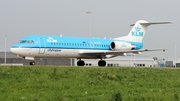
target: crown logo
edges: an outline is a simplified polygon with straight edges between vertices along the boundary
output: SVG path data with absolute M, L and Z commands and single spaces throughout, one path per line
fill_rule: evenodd
M 126 47 L 126 45 L 124 44 L 122 44 L 122 47 Z
M 142 29 L 141 28 L 137 26 L 136 28 L 135 26 L 135 30 L 138 32 Z

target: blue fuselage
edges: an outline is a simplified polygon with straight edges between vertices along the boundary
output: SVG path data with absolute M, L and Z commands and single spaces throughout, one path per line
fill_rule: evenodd
M 28 36 L 24 38 L 20 42 L 12 46 L 12 48 L 44 48 L 49 49 L 49 51 L 53 50 L 54 49 L 76 49 L 99 50 L 111 50 L 110 47 L 111 42 L 117 41 L 122 42 L 127 42 L 133 44 L 135 46 L 135 50 L 141 49 L 143 47 L 143 43 L 141 42 L 134 42 L 119 40 L 108 39 L 96 38 L 87 38 L 69 37 L 51 36 Z

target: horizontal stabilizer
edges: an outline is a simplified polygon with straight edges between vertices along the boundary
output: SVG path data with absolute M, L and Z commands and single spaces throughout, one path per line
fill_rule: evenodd
M 140 24 L 145 25 L 160 24 L 171 24 L 173 22 L 140 22 Z M 132 24 L 129 26 L 134 26 L 136 24 Z

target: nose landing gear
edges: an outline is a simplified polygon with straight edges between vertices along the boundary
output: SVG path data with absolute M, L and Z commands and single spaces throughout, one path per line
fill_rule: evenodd
M 34 61 L 30 61 L 30 63 L 29 64 L 33 66 L 34 64 L 35 66 L 35 62 Z

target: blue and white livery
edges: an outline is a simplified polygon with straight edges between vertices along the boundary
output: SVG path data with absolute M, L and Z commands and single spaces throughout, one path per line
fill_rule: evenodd
M 77 63 L 78 66 L 85 66 L 85 62 L 81 59 L 100 59 L 98 63 L 99 66 L 106 66 L 106 61 L 103 59 L 108 58 L 110 58 L 122 55 L 125 56 L 127 52 L 128 53 L 132 53 L 139 54 L 142 52 L 149 51 L 154 51 L 165 50 L 163 49 L 158 49 L 152 50 L 142 49 L 143 45 L 142 41 L 144 36 L 145 36 L 146 30 L 149 25 L 156 24 L 167 24 L 171 22 L 155 22 L 151 23 L 143 20 L 140 20 L 131 26 L 134 26 L 127 36 L 119 37 L 113 39 L 93 38 L 84 38 L 74 37 L 54 36 L 38 36 L 40 35 L 34 36 L 28 36 L 24 38 L 18 43 L 12 46 L 10 50 L 14 54 L 25 59 L 30 60 L 30 65 L 35 65 L 34 58 L 76 58 L 80 60 Z

